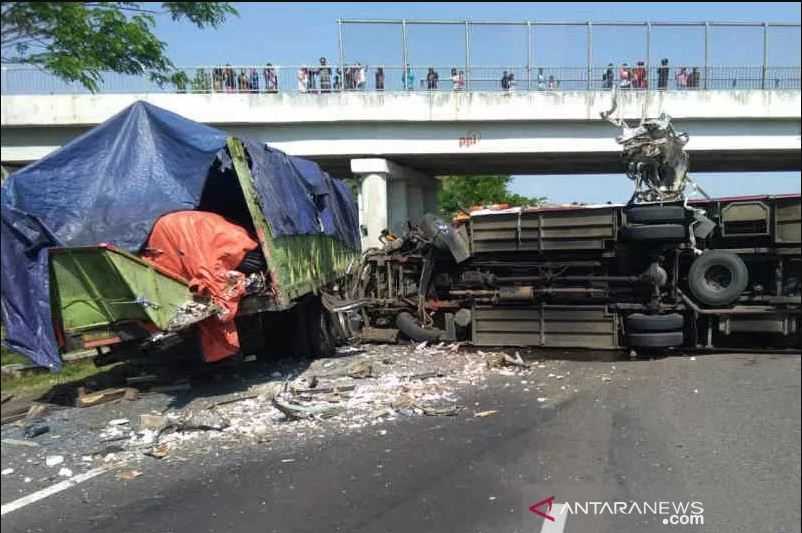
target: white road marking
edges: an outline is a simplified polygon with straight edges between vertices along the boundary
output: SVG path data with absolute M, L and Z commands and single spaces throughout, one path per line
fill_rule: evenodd
M 103 466 L 72 477 L 68 479 L 23 497 L 6 504 L 2 504 L 1 509 L 0 516 L 4 515 L 46 498 L 52 495 L 70 488 L 110 470 L 114 467 L 112 466 Z
M 566 504 L 562 504 L 554 503 L 548 513 L 549 515 L 555 517 L 554 521 L 544 519 L 540 533 L 564 533 L 567 518 L 567 514 Z

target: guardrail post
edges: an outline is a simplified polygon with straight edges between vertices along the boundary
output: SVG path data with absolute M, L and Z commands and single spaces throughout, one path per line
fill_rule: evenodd
M 590 20 L 587 23 L 587 89 L 590 90 L 591 89 L 592 69 L 592 24 Z
M 470 87 L 470 81 L 471 77 L 470 72 L 470 53 L 469 20 L 464 20 L 465 28 L 465 78 L 464 82 L 465 84 L 464 90 L 468 91 Z
M 646 68 L 648 84 L 647 87 L 649 89 L 654 89 L 656 79 L 652 76 L 651 67 L 651 23 L 646 21 Z
M 708 89 L 709 68 L 709 22 L 705 22 L 704 25 L 704 80 L 703 87 L 705 90 Z
M 403 19 L 401 29 L 402 27 L 402 71 L 403 85 L 406 86 L 406 72 L 408 64 L 407 34 L 406 27 L 406 21 L 407 20 Z
M 338 18 L 338 60 L 339 66 L 341 73 L 340 75 L 341 79 L 341 85 L 344 81 L 342 80 L 344 71 L 343 67 L 344 63 L 343 35 L 342 32 L 342 20 Z M 336 68 L 335 73 L 336 75 Z
M 768 64 L 768 25 L 765 21 L 763 24 L 763 59 L 761 81 L 761 89 L 766 89 L 767 68 Z
M 532 26 L 530 21 L 527 21 L 527 89 L 531 91 L 532 71 L 532 48 L 533 44 L 532 37 Z

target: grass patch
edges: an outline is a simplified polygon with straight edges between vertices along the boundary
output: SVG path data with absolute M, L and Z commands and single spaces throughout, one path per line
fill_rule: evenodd
M 99 373 L 108 371 L 110 367 L 96 368 L 92 360 L 84 360 L 64 365 L 62 371 L 58 373 L 43 372 L 17 377 L 3 375 L 1 385 L 4 393 L 24 392 L 29 393 L 43 393 L 55 386 L 82 380 Z

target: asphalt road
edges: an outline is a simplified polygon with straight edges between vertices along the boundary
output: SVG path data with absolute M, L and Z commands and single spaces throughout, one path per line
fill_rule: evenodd
M 558 402 L 538 402 L 513 377 L 495 376 L 485 388 L 463 391 L 467 408 L 459 416 L 409 418 L 349 436 L 336 435 L 295 448 L 290 444 L 267 449 L 221 450 L 207 461 L 155 465 L 128 483 L 107 474 L 2 516 L 2 532 L 33 531 L 83 532 L 334 532 L 540 532 L 545 520 L 527 510 L 534 502 L 554 495 L 555 502 L 668 503 L 697 502 L 703 509 L 704 525 L 684 526 L 663 525 L 664 515 L 628 513 L 567 514 L 565 532 L 707 531 L 724 532 L 800 532 L 800 355 L 700 355 L 695 358 L 675 357 L 655 361 L 571 362 L 572 375 L 585 375 L 577 390 Z M 609 382 L 597 379 L 594 370 L 616 364 L 619 379 Z M 498 410 L 494 415 L 474 417 L 478 410 Z

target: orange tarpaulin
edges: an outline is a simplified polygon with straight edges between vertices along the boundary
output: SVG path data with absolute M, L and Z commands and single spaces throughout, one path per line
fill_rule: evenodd
M 241 227 L 229 222 L 219 215 L 201 211 L 181 211 L 162 216 L 155 224 L 143 254 L 143 258 L 187 281 L 194 293 L 210 297 L 213 302 L 225 310 L 223 317 L 211 317 L 199 323 L 200 335 L 204 359 L 208 362 L 218 361 L 239 351 L 239 339 L 234 321 L 245 286 L 245 275 L 233 270 L 241 263 L 247 252 L 258 248 L 258 243 Z

